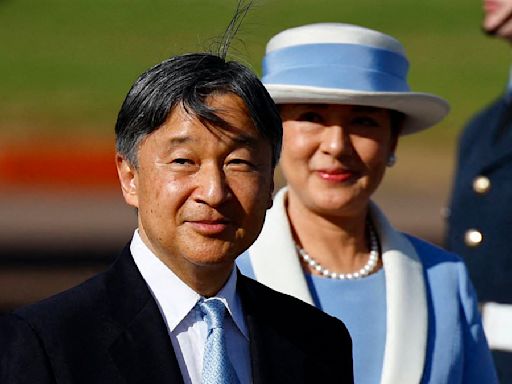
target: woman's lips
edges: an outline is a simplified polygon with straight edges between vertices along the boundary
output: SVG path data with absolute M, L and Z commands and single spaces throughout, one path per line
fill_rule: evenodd
M 354 177 L 354 172 L 345 170 L 319 170 L 315 172 L 319 175 L 321 179 L 332 182 L 343 182 L 348 180 Z

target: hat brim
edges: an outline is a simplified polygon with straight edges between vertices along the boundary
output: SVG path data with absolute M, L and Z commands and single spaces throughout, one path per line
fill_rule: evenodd
M 406 92 L 370 92 L 302 86 L 279 84 L 264 84 L 276 104 L 302 104 L 309 103 L 316 104 L 321 103 L 371 106 L 399 111 L 406 115 L 401 135 L 414 133 L 428 128 L 440 122 L 449 112 L 450 108 L 448 102 L 442 98 L 428 93 Z

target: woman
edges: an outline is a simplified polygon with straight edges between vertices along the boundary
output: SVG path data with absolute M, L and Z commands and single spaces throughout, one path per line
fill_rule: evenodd
M 448 105 L 443 99 L 430 94 L 410 92 L 406 78 L 408 63 L 402 45 L 394 38 L 373 30 L 345 24 L 313 24 L 283 31 L 269 41 L 263 64 L 263 81 L 280 109 L 284 127 L 281 169 L 289 185 L 277 193 L 260 237 L 238 261 L 242 272 L 277 290 L 297 297 L 344 321 L 353 337 L 355 383 L 496 383 L 495 372 L 483 331 L 472 286 L 463 263 L 459 258 L 419 239 L 397 232 L 370 198 L 381 182 L 386 168 L 395 162 L 395 150 L 400 135 L 413 133 L 437 124 L 448 112 Z

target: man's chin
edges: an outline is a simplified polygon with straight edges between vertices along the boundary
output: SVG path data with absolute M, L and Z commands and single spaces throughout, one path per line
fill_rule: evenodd
M 187 257 L 189 261 L 199 267 L 223 268 L 224 267 L 233 265 L 235 260 L 238 255 L 231 251 L 223 253 L 214 253 L 216 252 L 209 253 L 190 255 Z

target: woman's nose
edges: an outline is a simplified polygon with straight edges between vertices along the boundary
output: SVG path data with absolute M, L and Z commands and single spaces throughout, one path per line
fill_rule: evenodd
M 344 129 L 341 124 L 335 124 L 337 125 L 332 125 L 326 128 L 323 133 L 321 148 L 323 152 L 328 154 L 334 157 L 337 157 L 344 153 L 350 150 L 351 146 L 349 137 Z

